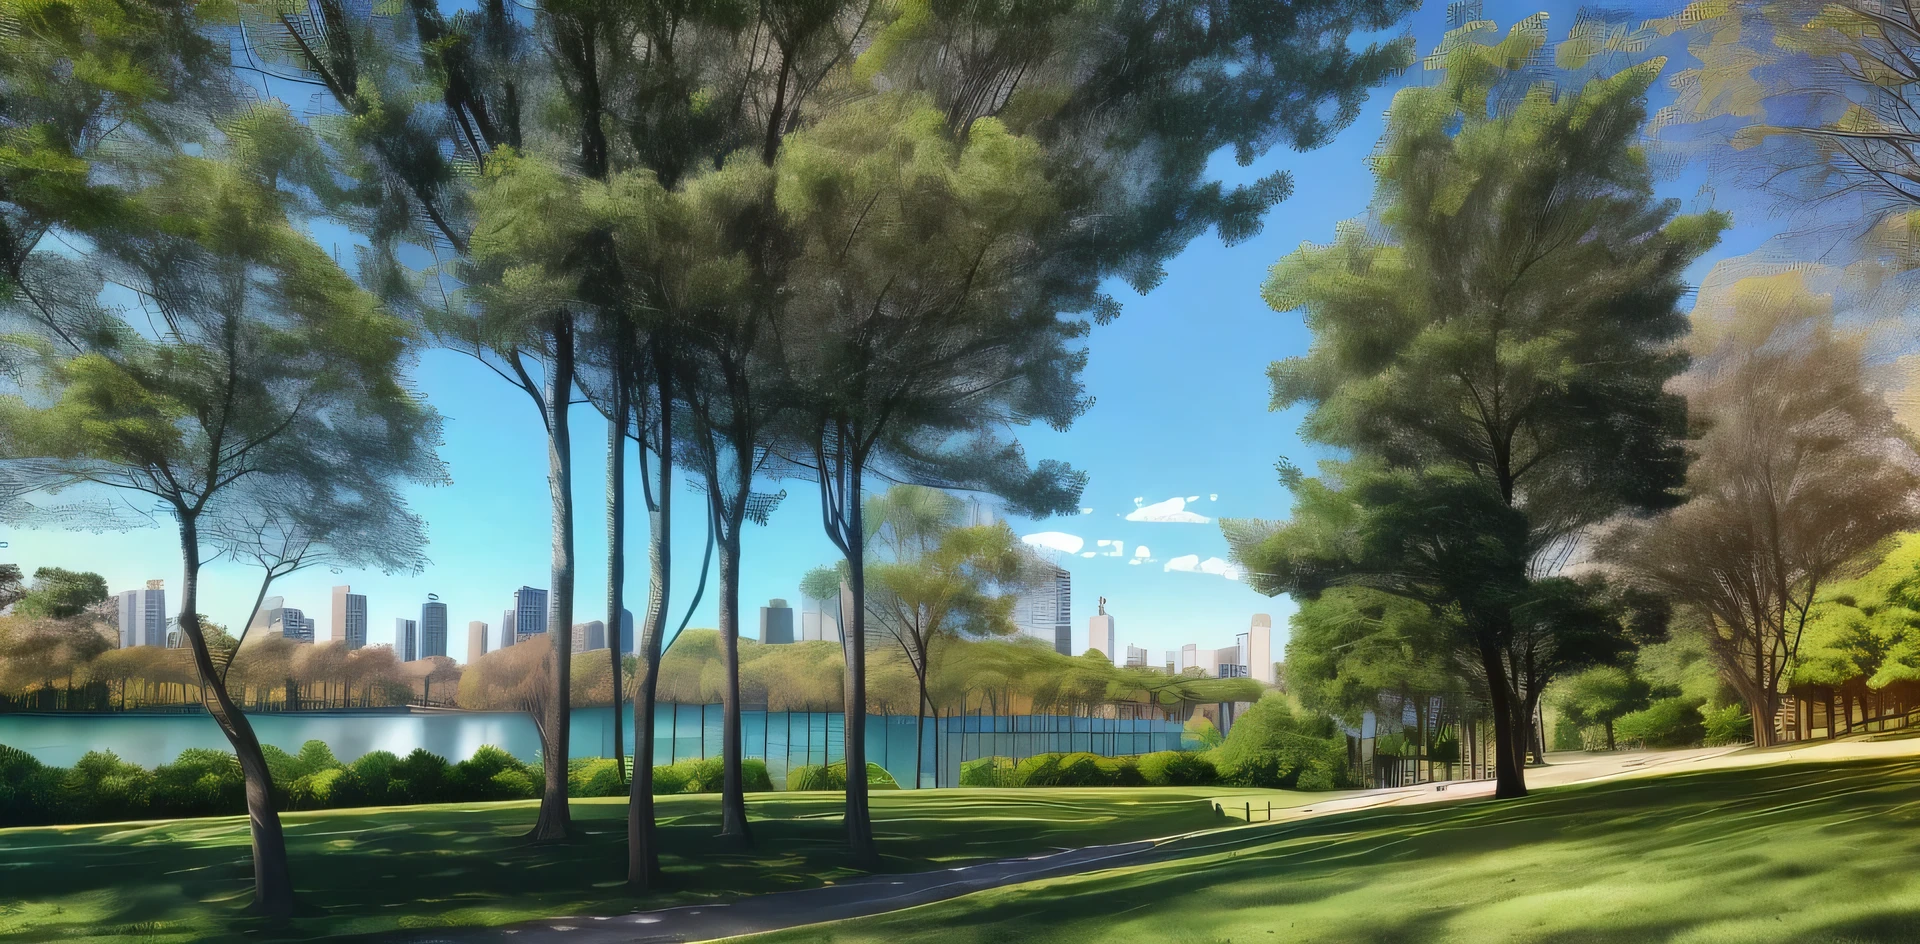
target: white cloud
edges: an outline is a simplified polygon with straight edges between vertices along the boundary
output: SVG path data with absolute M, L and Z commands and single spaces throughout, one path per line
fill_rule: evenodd
M 1141 504 L 1141 499 L 1136 499 L 1137 509 L 1125 516 L 1127 521 L 1165 523 L 1208 523 L 1212 520 L 1206 516 L 1185 510 L 1188 502 L 1196 499 L 1185 499 L 1176 496 L 1161 502 L 1150 504 Z
M 1083 552 L 1079 555 L 1084 558 L 1092 558 L 1098 556 L 1096 552 L 1088 551 L 1087 552 Z
M 1202 560 L 1195 554 L 1189 554 L 1170 559 L 1163 567 L 1164 572 L 1177 572 L 1200 573 L 1224 577 L 1225 579 L 1239 581 L 1243 575 L 1239 567 L 1217 557 L 1212 557 Z
M 1071 554 L 1080 552 L 1085 543 L 1083 539 L 1075 535 L 1054 531 L 1049 531 L 1023 536 L 1021 540 L 1028 545 L 1059 551 Z
M 1199 496 L 1195 495 L 1196 496 L 1189 496 L 1184 500 L 1188 503 L 1194 503 L 1199 500 Z
M 1209 501 L 1218 501 L 1219 497 L 1218 493 L 1210 493 L 1209 497 Z
M 1166 562 L 1163 568 L 1163 572 L 1196 572 L 1199 564 L 1199 555 L 1189 554 L 1176 557 Z
M 1136 559 L 1149 559 L 1151 556 L 1151 550 L 1145 545 L 1136 546 L 1133 557 Z
M 1080 514 L 1085 515 L 1093 513 L 1094 509 L 1090 507 L 1081 507 L 1079 510 Z

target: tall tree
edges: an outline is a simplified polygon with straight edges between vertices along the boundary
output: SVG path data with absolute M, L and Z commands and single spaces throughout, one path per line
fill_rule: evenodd
M 1282 463 L 1297 503 L 1290 523 L 1222 522 L 1235 553 L 1256 589 L 1312 596 L 1338 584 L 1365 586 L 1457 612 L 1461 643 L 1485 678 L 1496 727 L 1497 796 L 1523 796 L 1529 722 L 1542 690 L 1556 673 L 1617 653 L 1629 641 L 1596 588 L 1557 576 L 1588 528 L 1621 510 L 1667 505 L 1684 469 L 1684 404 L 1662 386 L 1682 368 L 1684 269 L 1716 241 L 1725 219 L 1718 214 L 1680 215 L 1675 202 L 1656 199 L 1640 138 L 1647 88 L 1661 70 L 1657 60 L 1564 87 L 1528 68 L 1546 44 L 1545 15 L 1520 23 L 1502 38 L 1478 23 L 1451 32 L 1430 62 L 1444 71 L 1436 83 L 1396 94 L 1373 167 L 1377 182 L 1375 226 L 1343 225 L 1330 245 L 1304 248 L 1276 264 L 1263 293 L 1275 311 L 1302 310 L 1315 339 L 1309 354 L 1272 365 L 1273 409 L 1307 404 L 1304 437 L 1354 454 L 1313 481 Z M 1561 47 L 1559 61 L 1578 66 L 1578 47 Z
M 434 453 L 439 419 L 405 385 L 402 369 L 411 332 L 364 293 L 309 236 L 304 223 L 332 182 L 309 135 L 283 108 L 261 105 L 222 123 L 220 137 L 194 156 L 157 152 L 119 178 L 119 213 L 85 231 L 93 248 L 85 260 L 140 293 L 157 328 L 151 336 L 128 323 L 101 326 L 82 353 L 46 346 L 35 397 L 0 399 L 0 451 L 9 494 L 81 488 L 83 503 L 94 486 L 150 495 L 165 508 L 177 526 L 184 571 L 178 626 L 195 664 L 205 706 L 230 742 L 245 776 L 258 908 L 282 920 L 292 908 L 292 887 L 269 774 L 257 735 L 224 684 L 222 666 L 198 609 L 201 572 L 214 523 L 253 507 L 373 490 L 383 495 L 399 481 L 435 482 L 444 474 Z M 41 510 L 56 521 L 69 520 L 72 507 L 54 503 Z
M 1649 521 L 1632 523 L 1611 538 L 1610 558 L 1629 574 L 1703 617 L 1708 643 L 1723 677 L 1749 705 L 1756 745 L 1773 744 L 1783 679 L 1792 671 L 1817 597 L 1833 582 L 1869 568 L 1885 539 L 1920 522 L 1920 455 L 1869 380 L 1862 337 L 1834 328 L 1829 299 L 1809 294 L 1797 273 L 1738 281 L 1725 309 L 1696 311 L 1696 365 L 1684 387 L 1701 425 L 1683 505 Z

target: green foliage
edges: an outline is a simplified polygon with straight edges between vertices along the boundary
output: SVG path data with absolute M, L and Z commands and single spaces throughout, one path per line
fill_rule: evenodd
M 1156 786 L 1203 786 L 1218 782 L 1219 772 L 1203 754 L 1181 751 L 1163 751 L 1140 755 L 1134 762 L 1145 784 Z
M 1286 651 L 1288 691 L 1298 694 L 1304 707 L 1336 716 L 1349 724 L 1358 724 L 1365 712 L 1379 709 L 1381 694 L 1437 694 L 1457 691 L 1462 684 L 1451 663 L 1449 646 L 1459 630 L 1430 606 L 1387 593 L 1361 588 L 1333 588 L 1315 598 L 1303 600 L 1291 619 Z
M 19 600 L 17 612 L 25 616 L 52 619 L 70 619 L 81 615 L 89 608 L 108 599 L 108 591 L 104 577 L 97 573 L 76 571 L 55 567 L 41 567 L 36 570 L 32 585 Z
M 1183 726 L 1182 745 L 1190 743 L 1197 745 L 1202 750 L 1210 750 L 1219 746 L 1225 740 L 1209 718 L 1195 716 L 1189 719 Z
M 1627 670 L 1603 665 L 1564 678 L 1550 694 L 1554 704 L 1567 720 L 1580 727 L 1605 726 L 1628 713 L 1648 706 L 1650 695 L 1650 686 Z
M 1346 739 L 1330 717 L 1314 715 L 1295 715 L 1284 697 L 1276 693 L 1259 700 L 1235 721 L 1222 745 L 1206 755 L 1219 771 L 1222 783 L 1257 787 L 1323 790 L 1343 785 L 1348 780 Z
M 1009 757 L 983 757 L 961 762 L 959 785 L 963 787 L 1011 787 L 1020 785 L 1015 778 L 1016 765 Z
M 808 765 L 792 768 L 788 774 L 786 790 L 831 791 L 844 791 L 846 787 L 846 768 L 844 762 L 825 765 Z M 869 789 L 896 790 L 901 788 L 885 769 L 876 763 L 868 762 L 867 769 Z
M 961 787 L 1058 787 L 1205 786 L 1220 782 L 1218 772 L 1207 758 L 1198 753 L 1181 751 L 1163 751 L 1132 757 L 1102 757 L 1085 753 L 1059 753 L 1035 755 L 1016 762 L 1006 757 L 989 757 L 963 762 L 961 770 Z
M 1701 708 L 1700 712 L 1703 718 L 1703 742 L 1705 746 L 1718 746 L 1746 742 L 1752 740 L 1752 721 L 1750 713 L 1740 704 L 1731 704 L 1718 708 Z
M 1616 737 L 1621 740 L 1637 741 L 1648 747 L 1681 747 L 1697 745 L 1704 741 L 1705 731 L 1699 703 L 1685 697 L 1672 697 L 1655 701 L 1645 709 L 1622 716 L 1615 723 Z

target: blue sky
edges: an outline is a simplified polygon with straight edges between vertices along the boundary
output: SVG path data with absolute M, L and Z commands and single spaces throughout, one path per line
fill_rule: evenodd
M 1012 524 L 1023 535 L 1053 530 L 1083 538 L 1086 551 L 1104 552 L 1100 539 L 1123 542 L 1122 557 L 1063 557 L 1073 576 L 1074 648 L 1081 651 L 1097 597 L 1106 596 L 1120 645 L 1141 645 L 1158 655 L 1192 641 L 1204 648 L 1230 645 L 1256 612 L 1273 615 L 1278 658 L 1291 605 L 1216 574 L 1167 570 L 1181 557 L 1225 558 L 1228 550 L 1215 522 L 1220 517 L 1285 517 L 1290 501 L 1273 470 L 1282 455 L 1309 469 L 1322 454 L 1297 440 L 1298 412 L 1269 413 L 1265 367 L 1275 359 L 1305 352 L 1309 339 L 1298 315 L 1269 311 L 1257 294 L 1268 266 L 1301 243 L 1328 240 L 1337 222 L 1364 213 L 1373 188 L 1365 165 L 1395 85 L 1376 91 L 1359 120 L 1326 147 L 1306 154 L 1276 151 L 1246 169 L 1218 159 L 1215 172 L 1233 183 L 1286 167 L 1295 174 L 1295 194 L 1272 211 L 1260 236 L 1230 248 L 1205 235 L 1169 264 L 1164 284 L 1145 297 L 1115 286 L 1125 312 L 1112 324 L 1092 329 L 1085 382 L 1097 403 L 1068 433 L 1031 429 L 1021 434 L 1031 456 L 1063 459 L 1092 474 L 1078 516 Z M 431 566 L 417 578 L 310 570 L 281 580 L 273 591 L 327 627 L 330 586 L 346 582 L 369 597 L 370 642 L 391 642 L 395 617 L 416 618 L 430 591 L 450 606 L 449 656 L 466 660 L 466 623 L 483 619 L 495 631 L 515 587 L 548 585 L 549 526 L 545 453 L 538 418 L 526 396 L 462 354 L 428 350 L 417 367 L 416 382 L 446 419 L 444 450 L 454 484 L 415 492 L 411 499 L 429 523 Z M 757 608 L 774 596 L 798 606 L 799 576 L 837 554 L 821 532 L 815 486 L 796 480 L 768 526 L 747 532 L 742 584 L 743 633 L 757 634 Z M 170 529 L 113 534 L 13 531 L 4 555 L 27 569 L 50 565 L 100 571 L 115 592 L 160 577 L 177 593 L 181 560 Z M 576 620 L 599 618 L 605 613 L 604 420 L 584 406 L 574 413 L 579 535 Z M 682 493 L 675 531 L 675 624 L 697 581 L 705 534 L 697 495 Z M 222 624 L 241 624 L 257 587 L 258 574 L 220 563 L 208 567 L 203 611 Z M 1557 39 L 1572 24 L 1578 5 L 1487 2 L 1483 15 L 1505 26 L 1545 8 Z M 1185 510 L 1208 521 L 1180 523 L 1128 521 L 1137 503 L 1192 498 Z M 645 595 L 644 521 L 636 512 L 630 525 L 629 601 Z M 1444 30 L 1445 5 L 1435 2 L 1409 21 L 1422 55 L 1431 50 Z M 1755 247 L 1763 230 L 1737 228 L 1695 276 L 1714 260 Z M 1696 171 L 1663 184 L 1663 189 L 1693 206 L 1702 182 Z M 690 625 L 713 626 L 715 610 L 711 587 Z M 1417 66 L 1401 83 L 1421 81 Z

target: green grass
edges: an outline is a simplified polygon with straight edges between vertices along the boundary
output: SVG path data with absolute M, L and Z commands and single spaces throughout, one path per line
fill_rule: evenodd
M 658 804 L 667 890 L 640 900 L 625 893 L 625 800 L 575 800 L 572 805 L 579 841 L 563 846 L 531 846 L 521 838 L 533 825 L 535 802 L 457 804 L 286 814 L 284 820 L 301 911 L 291 927 L 269 935 L 245 914 L 251 887 L 247 832 L 242 818 L 0 830 L 0 942 L 133 942 L 299 939 L 441 925 L 488 925 L 570 914 L 612 914 L 821 884 L 853 875 L 842 848 L 839 794 L 750 794 L 756 848 L 732 851 L 716 848 L 717 796 L 661 796 Z M 913 871 L 1069 847 L 1151 838 L 1220 825 L 1202 788 L 892 791 L 873 794 L 875 830 L 887 871 Z M 1315 795 L 1261 792 L 1258 802 L 1311 803 Z
M 1009 887 L 888 915 L 755 938 L 756 944 L 932 944 L 987 944 L 993 942 L 1212 944 L 1259 942 L 1403 942 L 1629 944 L 1672 941 L 1687 944 L 1853 944 L 1920 941 L 1920 760 L 1799 764 L 1636 779 L 1545 790 L 1519 802 L 1475 801 L 1354 813 L 1197 839 L 1186 857 L 1096 874 Z

